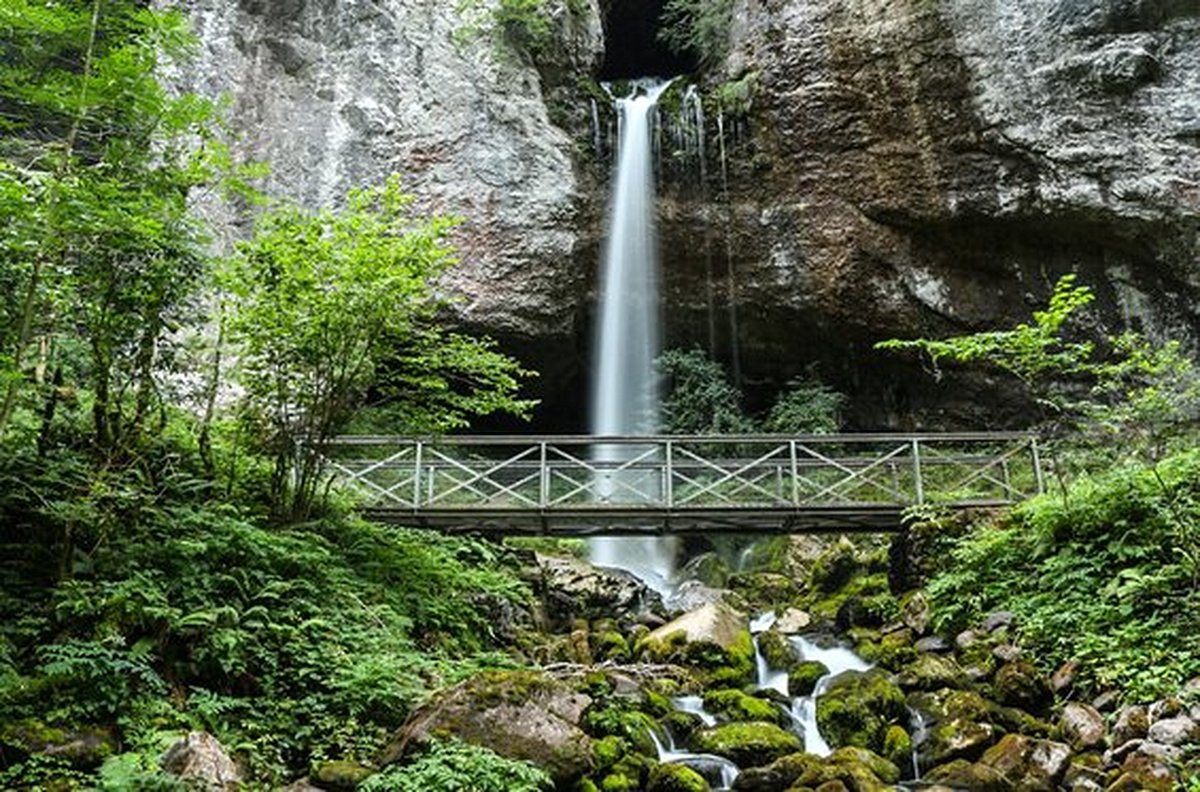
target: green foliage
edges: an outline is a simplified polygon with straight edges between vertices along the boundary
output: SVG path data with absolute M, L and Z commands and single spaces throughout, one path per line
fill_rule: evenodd
M 538 792 L 552 788 L 551 779 L 542 769 L 528 762 L 505 758 L 488 749 L 453 740 L 434 740 L 422 755 L 409 764 L 402 766 L 393 765 L 362 783 L 358 788 L 362 792 L 508 792 Z
M 773 433 L 800 434 L 836 434 L 841 425 L 840 415 L 845 403 L 845 396 L 818 380 L 805 378 L 798 378 L 790 381 L 786 389 L 777 399 L 763 423 L 763 430 Z
M 658 368 L 670 380 L 662 406 L 662 418 L 665 429 L 670 433 L 691 434 L 738 434 L 753 431 L 753 423 L 743 412 L 740 392 L 728 381 L 724 369 L 698 348 L 688 350 L 670 349 L 661 354 L 657 361 Z
M 757 432 L 826 434 L 837 432 L 841 424 L 840 413 L 845 401 L 844 396 L 813 377 L 796 377 L 780 392 L 767 416 L 760 422 L 747 414 L 742 406 L 742 394 L 729 380 L 723 367 L 697 348 L 687 350 L 673 349 L 665 351 L 656 361 L 659 370 L 667 379 L 662 406 L 662 421 L 667 432 L 682 434 L 744 434 Z
M 659 40 L 668 46 L 674 53 L 694 55 L 703 67 L 712 68 L 720 64 L 728 53 L 733 12 L 733 0 L 666 0 L 660 20 Z
M 502 411 L 523 415 L 532 404 L 516 398 L 520 378 L 528 375 L 516 362 L 495 351 L 491 342 L 444 330 L 436 316 L 445 305 L 432 284 L 455 261 L 446 237 L 456 221 L 448 218 L 419 219 L 410 213 L 412 198 L 402 192 L 395 176 L 383 188 L 351 191 L 345 208 L 312 213 L 284 204 L 260 217 L 253 239 L 240 245 L 222 280 L 234 299 L 228 326 L 240 353 L 239 375 L 247 394 L 247 414 L 276 463 L 272 492 L 280 516 L 303 519 L 310 513 L 322 474 L 314 456 L 299 449 L 314 449 L 348 425 L 372 388 L 385 402 L 395 432 L 439 432 L 465 425 L 467 417 Z
M 1070 486 L 1064 498 L 1045 495 L 1025 503 L 999 524 L 985 526 L 959 540 L 944 568 L 928 587 L 943 630 L 965 626 L 990 610 L 1003 609 L 1017 613 L 1021 639 L 1049 670 L 1070 659 L 1081 661 L 1087 681 L 1098 687 L 1118 686 L 1130 700 L 1145 700 L 1170 693 L 1200 671 L 1200 652 L 1192 639 L 1200 628 L 1200 530 L 1200 454 L 1191 451 L 1165 459 L 1155 470 L 1132 464 L 1094 478 L 1084 478 Z
M 509 52 L 535 60 L 546 51 L 553 41 L 554 22 L 546 0 L 497 0 L 493 3 L 482 0 L 460 0 L 457 10 L 464 24 L 455 34 L 460 43 L 484 36 L 503 43 Z M 578 11 L 577 0 L 567 0 L 567 10 Z
M 180 11 L 155 11 L 136 1 L 34 3 L 16 0 L 0 9 L 6 56 L 0 68 L 0 104 L 6 108 L 0 126 L 0 214 L 6 218 L 0 242 L 0 434 L 16 425 L 39 433 L 45 446 L 56 410 L 72 396 L 71 384 L 84 384 L 96 443 L 106 450 L 127 453 L 138 444 L 160 402 L 158 374 L 171 363 L 170 331 L 193 309 L 191 300 L 205 271 L 201 229 L 188 213 L 188 190 L 215 180 L 229 159 L 215 134 L 214 107 L 194 94 L 170 95 L 155 77 L 161 62 L 183 55 L 190 44 Z
M 1075 285 L 1075 275 L 1060 278 L 1045 310 L 1034 312 L 1032 324 L 1022 323 L 1013 329 L 985 332 L 939 340 L 888 340 L 875 345 L 879 350 L 916 351 L 927 356 L 938 378 L 942 360 L 963 364 L 985 364 L 1016 377 L 1054 421 L 1060 421 L 1083 433 L 1072 440 L 1084 441 L 1089 455 L 1099 454 L 1107 463 L 1120 458 L 1124 449 L 1154 461 L 1167 451 L 1175 438 L 1193 430 L 1200 415 L 1200 373 L 1178 342 L 1156 343 L 1133 331 L 1106 338 L 1103 344 L 1071 340 L 1069 333 L 1077 312 L 1092 302 L 1095 296 L 1088 287 Z

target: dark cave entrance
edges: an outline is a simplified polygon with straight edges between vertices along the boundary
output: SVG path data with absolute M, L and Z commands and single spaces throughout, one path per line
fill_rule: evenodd
M 667 77 L 694 72 L 697 68 L 697 59 L 690 53 L 681 56 L 672 52 L 657 39 L 659 20 L 666 0 L 610 0 L 604 13 L 603 22 L 606 46 L 605 59 L 597 78 L 605 81 L 641 77 Z

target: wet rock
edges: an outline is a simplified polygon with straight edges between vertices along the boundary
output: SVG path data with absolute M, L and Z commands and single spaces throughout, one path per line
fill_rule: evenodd
M 784 635 L 796 635 L 806 630 L 812 625 L 812 617 L 808 612 L 795 608 L 788 607 L 779 617 L 773 626 L 775 630 Z
M 897 724 L 889 727 L 885 735 L 883 753 L 883 757 L 898 767 L 911 767 L 913 760 L 913 743 L 908 731 Z
M 1100 757 L 1095 754 L 1084 754 L 1073 757 L 1065 773 L 1061 784 L 1062 788 L 1071 792 L 1102 792 L 1106 778 L 1104 766 Z
M 997 770 L 1015 788 L 1036 792 L 1040 790 L 1053 791 L 1065 773 L 1072 752 L 1068 745 L 1061 743 L 1027 737 L 1023 735 L 1009 734 L 984 753 L 979 763 Z
M 924 593 L 918 590 L 903 597 L 900 602 L 901 612 L 901 620 L 917 636 L 923 636 L 928 633 L 932 616 L 932 609 Z
M 654 766 L 651 770 L 645 792 L 708 792 L 711 788 L 707 781 L 698 773 L 690 768 L 680 764 L 667 763 Z
M 446 691 L 411 716 L 408 722 L 392 739 L 378 759 L 381 766 L 398 761 L 414 748 L 425 743 L 434 735 L 448 735 L 472 744 L 483 746 L 503 756 L 530 761 L 546 769 L 559 785 L 573 783 L 590 768 L 590 740 L 578 724 L 591 699 L 548 673 L 536 671 L 493 671 L 480 674 Z
M 982 755 L 985 749 L 995 741 L 997 734 L 995 727 L 990 723 L 958 718 L 940 721 L 928 729 L 925 741 L 919 747 L 922 765 L 929 766 L 960 759 L 974 759 Z
M 781 792 L 790 788 L 807 772 L 822 765 L 824 760 L 814 755 L 805 753 L 794 753 L 783 757 L 766 766 L 746 769 L 738 775 L 731 788 L 737 792 Z
M 709 587 L 697 580 L 687 580 L 678 587 L 670 596 L 665 604 L 672 613 L 684 613 L 696 610 L 710 604 L 723 603 L 729 594 L 728 590 Z M 661 626 L 666 620 L 662 620 L 653 627 Z
M 1147 709 L 1140 705 L 1132 705 L 1123 708 L 1118 712 L 1112 731 L 1112 742 L 1114 747 L 1118 747 L 1132 740 L 1146 737 L 1150 724 Z
M 354 789 L 365 780 L 375 773 L 373 769 L 358 762 L 343 760 L 321 762 L 315 768 L 312 777 L 318 787 L 336 792 L 345 792 Z
M 693 741 L 697 750 L 710 753 L 730 759 L 741 767 L 755 767 L 769 764 L 786 755 L 796 752 L 802 747 L 798 737 L 772 723 L 760 722 L 741 722 L 724 724 L 700 730 L 694 734 Z
M 1045 680 L 1035 667 L 1026 662 L 1020 660 L 1003 665 L 997 672 L 993 683 L 997 701 L 1035 713 L 1042 711 L 1051 700 L 1051 693 Z
M 845 586 L 862 567 L 857 551 L 853 543 L 843 537 L 822 553 L 814 563 L 810 575 L 810 582 L 822 592 L 831 593 Z
M 868 769 L 875 778 L 887 785 L 895 785 L 900 779 L 901 773 L 896 763 L 867 749 L 851 746 L 845 746 L 833 752 L 828 760 L 831 764 L 846 766 L 860 766 Z
M 789 672 L 788 686 L 789 694 L 793 697 L 810 695 L 818 681 L 830 672 L 826 665 L 818 661 L 801 661 L 793 666 Z
M 757 635 L 758 648 L 770 669 L 777 670 L 789 670 L 799 659 L 798 652 L 795 647 L 785 635 L 773 627 Z
M 890 675 L 881 669 L 872 669 L 866 672 L 846 671 L 830 680 L 828 687 L 816 701 L 816 719 L 822 734 L 832 747 L 853 746 L 869 749 L 878 753 L 882 753 L 888 726 L 907 721 L 908 711 L 903 693 L 891 680 Z
M 732 721 L 756 721 L 769 722 L 778 725 L 785 725 L 787 718 L 784 712 L 773 702 L 747 694 L 735 689 L 705 691 L 703 698 L 705 709 L 714 715 Z
M 167 749 L 160 759 L 160 764 L 165 772 L 176 776 L 193 785 L 220 790 L 233 790 L 239 788 L 243 780 L 242 773 L 216 738 L 205 732 L 190 732 Z
M 1064 706 L 1060 722 L 1062 737 L 1077 751 L 1104 747 L 1106 735 L 1106 728 L 1103 715 L 1093 707 L 1087 704 L 1072 702 Z
M 1173 717 L 1155 721 L 1149 727 L 1147 736 L 1150 741 L 1161 744 L 1173 746 L 1180 746 L 1198 741 L 1200 741 L 1200 726 L 1187 715 L 1178 715 Z

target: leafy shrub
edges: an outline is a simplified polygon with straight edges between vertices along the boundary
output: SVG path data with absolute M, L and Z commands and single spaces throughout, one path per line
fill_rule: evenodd
M 776 400 L 763 424 L 763 429 L 769 432 L 782 433 L 834 434 L 841 426 L 840 413 L 845 403 L 845 396 L 819 381 L 806 378 L 797 378 L 790 381 L 786 389 Z
M 743 412 L 740 391 L 729 382 L 722 366 L 711 359 L 700 349 L 695 348 L 688 350 L 673 349 L 665 351 L 657 360 L 658 369 L 670 380 L 662 406 L 663 425 L 669 432 L 685 434 L 735 434 L 753 431 L 753 423 Z
M 371 777 L 357 788 L 362 792 L 492 792 L 537 792 L 552 788 L 551 779 L 542 769 L 528 762 L 505 758 L 488 749 L 453 740 L 432 742 L 426 752 L 410 764 L 403 766 L 394 765 Z
M 730 43 L 729 35 L 733 13 L 733 0 L 666 0 L 660 20 L 659 40 L 668 46 L 674 53 L 694 55 L 703 67 L 711 68 L 719 64 L 726 56 Z
M 1048 495 L 1028 501 L 999 523 L 982 527 L 958 541 L 945 568 L 928 587 L 942 629 L 961 629 L 991 610 L 1004 609 L 1017 613 L 1021 638 L 1049 670 L 1070 659 L 1081 661 L 1087 681 L 1098 687 L 1120 687 L 1130 699 L 1141 700 L 1167 694 L 1200 672 L 1200 649 L 1193 638 L 1200 632 L 1200 452 L 1191 451 L 1165 460 L 1157 470 L 1131 464 L 1100 477 L 1080 479 L 1060 498 Z

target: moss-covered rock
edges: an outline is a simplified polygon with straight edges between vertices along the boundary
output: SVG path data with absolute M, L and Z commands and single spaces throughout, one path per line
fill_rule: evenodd
M 754 767 L 768 764 L 785 755 L 799 751 L 802 747 L 798 737 L 774 724 L 765 722 L 735 722 L 699 730 L 693 738 L 696 749 L 730 759 L 741 767 Z
M 1012 788 L 1001 774 L 992 768 L 984 765 L 974 764 L 965 760 L 959 759 L 934 768 L 924 776 L 923 781 L 930 785 L 939 785 L 957 790 L 969 790 L 973 792 L 1009 792 Z
M 591 740 L 580 726 L 584 712 L 591 707 L 592 697 L 579 692 L 571 685 L 545 671 L 486 671 L 446 691 L 415 713 L 379 756 L 378 764 L 384 765 L 399 761 L 409 752 L 426 744 L 434 735 L 455 737 L 469 743 L 485 747 L 505 757 L 530 761 L 542 767 L 561 785 L 573 784 L 591 769 Z
M 653 767 L 650 772 L 646 792 L 708 792 L 711 788 L 707 781 L 698 773 L 690 768 L 680 764 L 666 763 Z
M 802 592 L 793 579 L 786 575 L 767 572 L 743 572 L 731 576 L 728 582 L 729 588 L 744 601 L 753 610 L 784 607 L 796 601 Z
M 897 682 L 902 689 L 908 690 L 931 691 L 949 687 L 958 687 L 962 685 L 964 678 L 963 670 L 953 658 L 930 653 L 921 653 L 898 671 Z
M 862 567 L 854 543 L 843 537 L 820 555 L 812 565 L 810 575 L 810 581 L 817 589 L 826 593 L 831 593 L 845 586 Z
M 794 697 L 808 695 L 812 693 L 818 681 L 829 673 L 828 666 L 818 661 L 801 661 L 790 668 L 788 684 L 789 694 Z
M 877 780 L 889 785 L 897 783 L 900 779 L 901 774 L 898 766 L 893 762 L 869 750 L 851 746 L 845 746 L 833 752 L 827 761 L 837 765 L 853 767 L 860 766 L 868 770 Z
M 958 718 L 938 721 L 929 728 L 920 749 L 922 765 L 934 765 L 957 759 L 972 760 L 979 757 L 985 749 L 994 743 L 999 734 L 991 723 Z
M 897 670 L 916 660 L 918 654 L 912 645 L 912 634 L 910 630 L 905 629 L 882 635 L 878 642 L 859 643 L 858 652 L 864 659 L 892 670 Z
M 907 707 L 903 693 L 890 679 L 889 674 L 881 669 L 872 669 L 865 672 L 848 671 L 840 674 L 831 681 L 828 689 L 816 701 L 817 722 L 822 734 L 832 747 L 850 745 L 869 749 L 878 753 L 884 751 L 884 743 L 888 727 L 907 719 Z
M 627 742 L 621 737 L 614 735 L 609 735 L 593 741 L 592 745 L 595 770 L 605 770 L 615 765 L 626 753 L 629 747 Z
M 1038 713 L 1044 710 L 1052 698 L 1048 684 L 1043 675 L 1028 662 L 1018 660 L 1006 664 L 996 672 L 993 687 L 996 698 L 1001 703 L 1020 708 L 1032 713 Z
M 912 766 L 913 745 L 911 737 L 905 729 L 898 725 L 892 725 L 886 730 L 882 756 L 894 764 L 903 767 Z
M 730 721 L 761 721 L 783 725 L 785 718 L 784 714 L 777 705 L 770 701 L 749 695 L 738 689 L 720 689 L 706 692 L 703 697 L 705 709 L 717 716 Z
M 595 657 L 600 660 L 612 660 L 620 662 L 631 660 L 631 650 L 624 636 L 617 632 L 613 631 L 594 635 L 592 641 L 593 646 L 592 651 Z
M 733 787 L 740 792 L 775 792 L 792 788 L 799 778 L 812 768 L 823 765 L 824 760 L 812 754 L 797 752 L 782 757 L 766 766 L 745 769 L 738 777 Z
M 373 769 L 354 761 L 344 760 L 335 760 L 319 763 L 314 769 L 312 777 L 317 786 L 337 792 L 345 792 L 353 789 L 375 773 Z
M 1055 790 L 1066 771 L 1072 751 L 1067 744 L 1033 738 L 1016 734 L 1008 734 L 985 752 L 979 763 L 995 770 L 1008 781 L 1012 788 L 1034 792 L 1041 790 L 1048 792 Z
M 758 649 L 769 667 L 774 670 L 787 670 L 799 660 L 797 650 L 787 636 L 773 629 L 768 629 L 757 636 Z
M 64 760 L 76 768 L 87 770 L 98 766 L 107 758 L 115 754 L 117 747 L 117 738 L 110 729 L 97 726 L 84 726 L 76 728 L 55 727 L 35 718 L 0 725 L 0 749 L 6 746 L 12 749 L 9 755 L 30 754 L 39 754 Z

